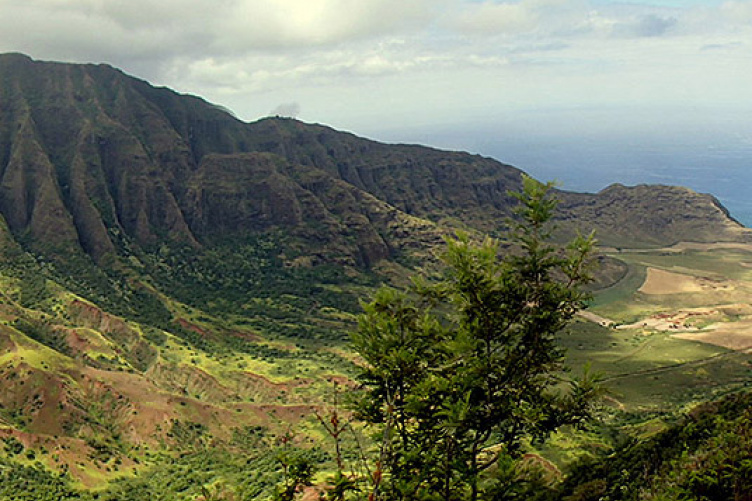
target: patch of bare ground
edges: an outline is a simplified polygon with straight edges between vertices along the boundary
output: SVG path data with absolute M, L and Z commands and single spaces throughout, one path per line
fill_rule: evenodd
M 87 368 L 81 379 L 92 381 L 113 388 L 117 388 L 118 393 L 133 404 L 133 409 L 123 424 L 125 438 L 131 443 L 136 444 L 157 442 L 163 431 L 168 431 L 171 420 L 179 417 L 180 406 L 177 406 L 179 398 L 161 389 L 143 377 L 134 373 L 109 371 Z
M 657 313 L 631 324 L 618 325 L 615 329 L 642 329 L 652 331 L 671 332 L 673 338 L 701 342 L 739 351 L 752 350 L 752 304 L 730 304 L 720 306 L 689 309 L 684 309 L 674 312 Z M 587 311 L 577 313 L 581 317 L 604 326 L 614 324 L 612 320 Z M 740 316 L 744 318 L 730 322 L 721 320 Z M 708 324 L 702 328 L 697 327 L 695 323 Z
M 603 326 L 607 326 L 611 325 L 615 323 L 614 321 L 610 319 L 586 310 L 577 311 L 577 315 L 589 321 L 593 322 Z
M 689 242 L 679 242 L 671 246 L 660 248 L 638 248 L 634 249 L 630 248 L 599 247 L 599 251 L 603 253 L 616 254 L 621 252 L 636 253 L 653 253 L 657 252 L 672 253 L 680 253 L 688 250 L 699 251 L 705 251 L 723 249 L 732 249 L 752 252 L 752 244 L 741 242 L 717 242 L 711 243 Z
M 208 337 L 208 331 L 197 325 L 183 318 L 178 318 L 176 322 L 184 328 L 194 332 L 204 337 Z
M 752 350 L 752 318 L 746 318 L 735 322 L 721 322 L 709 325 L 706 329 L 698 332 L 677 333 L 673 337 L 682 339 L 702 342 L 719 346 L 733 350 Z
M 149 381 L 134 374 L 119 372 L 92 370 L 101 379 L 116 387 L 123 395 L 135 404 L 137 412 L 130 417 L 128 437 L 132 443 L 150 442 L 163 435 L 174 419 L 205 423 L 213 435 L 221 439 L 230 438 L 232 428 L 248 425 L 261 425 L 268 426 L 273 430 L 283 423 L 294 423 L 302 418 L 312 415 L 312 410 L 315 406 L 306 404 L 238 403 L 226 402 L 219 404 L 188 396 L 181 396 L 162 390 Z M 298 381 L 277 389 L 278 391 L 290 390 L 293 385 L 305 385 L 308 381 Z M 254 380 L 263 385 L 270 386 L 274 384 L 255 374 Z
M 700 342 L 714 345 L 737 351 L 752 351 L 752 305 L 746 304 L 733 304 L 722 306 L 682 310 L 670 313 L 658 313 L 631 324 L 617 325 L 616 329 L 644 329 L 653 331 L 672 332 L 674 338 Z M 608 326 L 614 322 L 610 319 L 588 312 L 580 312 L 579 316 L 601 325 Z M 704 323 L 729 317 L 744 315 L 742 319 L 730 322 L 724 321 L 717 321 L 699 329 L 693 324 L 698 321 Z
M 697 327 L 692 324 L 698 321 L 711 321 L 724 316 L 723 307 L 702 307 L 704 308 L 684 309 L 674 312 L 657 313 L 631 324 L 621 325 L 616 328 L 621 329 L 649 329 L 659 331 L 700 331 Z
M 752 244 L 741 242 L 720 242 L 710 243 L 688 242 L 680 242 L 672 246 L 660 250 L 673 250 L 679 252 L 690 250 L 695 250 L 704 251 L 720 249 L 732 249 L 752 251 Z
M 661 269 L 651 267 L 647 269 L 647 275 L 643 285 L 637 290 L 642 293 L 652 295 L 663 295 L 685 293 L 705 292 L 726 291 L 733 290 L 733 286 L 726 281 L 722 281 L 673 272 Z
M 242 340 L 253 342 L 258 342 L 262 340 L 261 336 L 254 332 L 245 331 L 237 330 L 227 332 L 228 335 L 235 337 Z
M 699 322 L 705 323 L 712 322 L 731 316 L 752 315 L 752 306 L 744 304 L 733 304 L 713 307 L 705 307 L 689 309 L 682 309 L 675 312 L 667 312 L 657 313 L 630 324 L 616 325 L 614 320 L 599 315 L 588 311 L 578 312 L 578 316 L 595 323 L 605 326 L 614 325 L 616 329 L 647 329 L 655 331 L 686 332 L 698 332 L 702 331 L 695 324 Z M 722 322 L 717 322 L 702 329 L 703 332 L 710 329 L 718 328 L 718 326 L 735 325 Z

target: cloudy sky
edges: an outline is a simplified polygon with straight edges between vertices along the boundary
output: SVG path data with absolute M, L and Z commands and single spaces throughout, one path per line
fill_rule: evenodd
M 484 153 L 534 170 L 556 163 L 551 173 L 573 186 L 589 188 L 623 178 L 630 151 L 679 146 L 680 140 L 718 150 L 727 139 L 737 145 L 752 145 L 752 0 L 349 0 L 0 0 L 0 52 L 21 51 L 37 59 L 108 63 L 154 83 L 198 95 L 233 110 L 240 119 L 252 120 L 271 114 L 290 115 L 383 140 L 414 141 Z M 593 168 L 592 176 L 570 176 L 571 166 L 561 167 L 573 156 Z M 603 160 L 616 150 L 623 163 Z

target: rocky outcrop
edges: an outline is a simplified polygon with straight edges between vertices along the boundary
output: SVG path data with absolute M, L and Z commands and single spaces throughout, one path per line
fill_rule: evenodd
M 643 245 L 663 246 L 683 241 L 706 242 L 731 241 L 749 241 L 751 232 L 734 220 L 716 198 L 710 195 L 698 193 L 683 187 L 655 185 L 642 185 L 631 187 L 615 184 L 595 194 L 583 194 L 561 193 L 560 220 L 566 223 L 570 230 L 576 228 L 587 231 L 595 229 L 600 242 L 605 245 L 632 247 Z

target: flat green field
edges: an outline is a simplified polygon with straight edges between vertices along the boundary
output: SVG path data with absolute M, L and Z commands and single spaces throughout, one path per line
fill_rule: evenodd
M 727 248 L 722 245 L 611 252 L 606 254 L 627 264 L 627 271 L 618 283 L 597 292 L 585 315 L 578 317 L 561 337 L 561 344 L 566 348 L 568 362 L 575 376 L 587 364 L 601 375 L 607 392 L 600 418 L 586 430 L 564 430 L 553 435 L 537 452 L 561 468 L 579 457 L 610 449 L 616 437 L 625 435 L 640 438 L 652 435 L 697 404 L 749 386 L 752 381 L 752 349 L 743 349 L 752 346 L 752 248 Z
M 747 385 L 752 379 L 752 357 L 748 350 L 733 350 L 734 346 L 746 346 L 747 324 L 752 328 L 752 248 L 727 248 L 720 244 L 701 249 L 684 248 L 680 245 L 671 249 L 623 251 L 607 254 L 627 264 L 629 270 L 619 282 L 596 293 L 589 311 L 601 319 L 598 323 L 580 318 L 562 338 L 572 367 L 578 367 L 589 362 L 595 370 L 602 373 L 615 406 L 631 411 L 645 410 L 667 412 Z

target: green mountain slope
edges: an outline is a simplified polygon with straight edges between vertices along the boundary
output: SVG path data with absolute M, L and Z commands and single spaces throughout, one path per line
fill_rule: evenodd
M 752 490 L 752 442 L 750 412 L 751 394 L 736 394 L 716 402 L 700 406 L 664 431 L 651 438 L 638 443 L 634 442 L 624 444 L 608 457 L 590 460 L 578 465 L 562 489 L 562 499 L 584 501 L 603 499 L 622 500 L 666 500 L 671 499 L 738 500 L 748 499 Z
M 408 215 L 436 222 L 453 221 L 489 232 L 500 229 L 513 201 L 506 191 L 519 189 L 519 170 L 487 158 L 414 146 L 380 144 L 324 127 L 283 119 L 268 119 L 250 124 L 240 122 L 224 111 L 197 98 L 154 87 L 110 67 L 37 62 L 11 53 L 0 58 L 0 98 L 4 106 L 0 128 L 0 157 L 2 161 L 0 210 L 14 235 L 27 239 L 33 248 L 83 251 L 97 261 L 124 250 L 124 237 L 145 249 L 166 242 L 198 247 L 273 228 L 283 228 L 309 246 L 326 239 L 328 259 L 349 258 L 365 266 L 389 257 L 403 245 L 398 236 L 388 233 L 387 221 L 397 219 L 401 226 Z M 711 241 L 740 238 L 739 227 L 712 198 L 677 189 L 647 187 L 633 188 L 613 187 L 595 195 L 561 193 L 566 219 L 597 225 L 604 243 L 629 235 L 634 244 L 669 244 L 681 239 Z
M 278 478 L 269 452 L 292 425 L 301 431 L 295 442 L 309 447 L 322 437 L 313 412 L 320 410 L 333 382 L 349 385 L 355 362 L 343 343 L 362 298 L 381 282 L 404 283 L 413 268 L 431 266 L 432 254 L 445 236 L 460 228 L 478 234 L 502 235 L 515 202 L 507 191 L 520 189 L 521 170 L 484 157 L 411 145 L 387 145 L 321 126 L 276 117 L 245 124 L 215 105 L 131 77 L 109 66 L 38 62 L 19 54 L 0 55 L 0 381 L 0 475 L 59 484 L 44 468 L 67 475 L 80 487 L 99 487 L 119 477 L 126 486 L 136 470 L 153 476 L 133 492 L 171 486 L 163 493 L 194 500 L 210 475 L 194 481 L 195 461 L 212 460 L 221 478 L 243 478 L 244 458 L 251 456 L 259 464 L 261 492 Z M 595 229 L 602 244 L 617 247 L 658 247 L 680 242 L 748 242 L 750 232 L 734 221 L 713 197 L 674 187 L 612 187 L 594 195 L 560 191 L 559 235 Z M 627 266 L 610 258 L 601 286 L 633 279 Z M 627 348 L 629 337 L 599 331 L 598 350 L 611 337 Z M 163 472 L 192 479 L 180 487 L 164 481 Z M 258 488 L 248 480 L 246 494 Z

